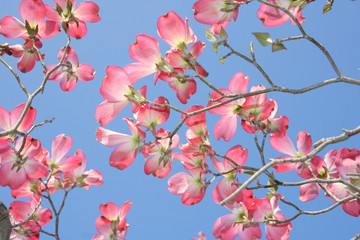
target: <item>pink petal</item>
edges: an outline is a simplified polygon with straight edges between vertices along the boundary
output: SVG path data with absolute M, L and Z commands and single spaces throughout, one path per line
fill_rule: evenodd
M 342 206 L 343 210 L 348 214 L 355 217 L 359 217 L 360 215 L 360 201 L 358 200 L 357 200 L 350 202 L 350 201 L 343 203 Z
M 0 34 L 7 38 L 16 38 L 22 36 L 26 31 L 24 24 L 18 20 L 18 19 L 11 16 L 7 16 L 0 19 L 0 26 L 1 26 L 0 30 Z
M 39 33 L 38 31 L 39 38 L 42 38 L 47 39 L 52 37 L 59 33 L 60 33 L 61 29 L 59 25 L 56 22 L 52 21 L 46 21 L 39 24 Z
M 77 168 L 80 166 L 81 166 L 82 160 L 80 157 L 74 156 L 69 156 L 62 158 L 63 159 L 58 162 L 58 170 L 62 171 L 63 172 L 68 172 Z
M 121 205 L 119 209 L 119 213 L 120 219 L 124 219 L 126 216 L 130 208 L 130 207 L 133 203 L 130 201 L 126 201 L 125 203 Z
M 119 217 L 119 209 L 117 205 L 112 202 L 109 202 L 104 205 L 105 204 L 101 204 L 99 207 L 101 214 L 109 220 L 112 221 L 116 221 Z
M 125 95 L 130 93 L 131 92 L 128 86 L 131 85 L 127 73 L 123 68 L 115 66 L 108 66 L 106 69 L 106 76 L 103 80 L 100 90 L 101 95 L 107 100 L 117 102 L 124 101 L 128 102 L 128 100 L 126 96 Z
M 297 152 L 292 142 L 288 136 L 288 135 L 283 136 L 285 137 L 279 137 L 275 135 L 271 135 L 269 139 L 270 143 L 272 147 L 273 148 L 279 152 L 283 153 L 290 156 L 296 156 Z
M 45 4 L 46 12 L 46 17 L 58 23 L 63 21 L 61 17 L 58 13 L 54 7 L 48 4 Z
M 181 172 L 182 173 L 178 173 L 170 177 L 168 181 L 169 189 L 168 187 L 169 192 L 176 195 L 180 195 L 184 193 L 187 188 L 189 183 L 191 180 L 191 176 L 185 173 Z
M 151 65 L 155 68 L 155 64 L 160 60 L 161 60 L 161 54 L 159 50 L 159 44 L 157 39 L 149 35 L 145 34 L 140 34 L 136 36 L 136 41 L 135 43 L 130 45 L 129 50 L 129 54 L 132 59 L 136 61 L 140 62 L 144 64 Z
M 224 138 L 225 141 L 229 141 L 230 140 L 234 137 L 237 127 L 237 115 L 235 114 L 231 115 L 223 115 L 220 120 L 216 123 L 214 130 L 214 135 L 217 140 L 220 140 L 220 138 Z
M 290 18 L 286 13 L 279 9 L 269 6 L 265 4 L 262 4 L 258 10 L 257 15 L 258 18 L 262 21 L 264 26 L 273 27 L 278 26 L 284 24 Z M 275 4 L 277 4 L 276 0 L 268 0 L 268 2 Z
M 31 178 L 36 179 L 41 178 L 41 179 L 46 176 L 48 172 L 46 167 L 40 162 L 37 160 L 31 159 L 27 159 L 24 165 L 23 166 L 28 177 Z
M 41 1 L 35 0 L 22 0 L 19 7 L 19 11 L 20 15 L 24 22 L 27 21 L 30 25 L 31 27 L 35 27 L 39 24 L 44 21 L 46 12 L 45 4 Z
M 100 10 L 98 5 L 95 3 L 90 1 L 86 1 L 81 3 L 74 9 L 73 13 L 75 17 L 85 22 L 97 22 L 101 20 L 101 19 L 98 14 Z
M 230 20 L 231 16 L 226 17 L 226 13 L 220 10 L 222 9 L 224 4 L 224 0 L 197 0 L 199 1 L 195 2 L 193 6 L 194 16 L 196 20 L 197 21 L 204 24 L 211 24 L 220 23 L 226 20 L 226 19 Z
M 70 136 L 66 137 L 65 138 L 65 134 L 61 134 L 54 138 L 53 142 L 52 143 L 52 151 L 51 149 L 52 162 L 57 162 L 61 160 L 70 150 L 72 146 L 72 139 Z
M 297 139 L 297 143 L 298 153 L 300 153 L 302 155 L 307 155 L 310 151 L 312 147 L 312 140 L 310 134 L 304 131 L 302 131 L 298 133 Z
M 94 76 L 95 72 L 94 68 L 87 64 L 80 64 L 80 65 L 77 71 L 76 70 L 77 77 L 78 75 L 79 80 L 84 81 L 89 81 L 94 79 L 95 78 Z
M 204 42 L 200 41 L 197 42 L 191 47 L 189 51 L 190 53 L 195 59 L 199 57 L 201 54 L 206 45 Z
M 87 28 L 85 22 L 81 20 L 77 20 L 77 23 L 74 21 L 69 22 L 69 32 L 70 36 L 71 36 L 77 39 L 80 39 L 85 36 L 87 32 Z
M 117 168 L 121 170 L 123 170 L 130 166 L 133 162 L 137 154 L 137 150 L 132 148 L 134 147 L 130 144 L 126 144 L 124 143 L 115 148 L 110 157 L 110 165 Z
M 304 202 L 310 201 L 315 199 L 319 194 L 320 190 L 320 186 L 316 183 L 308 183 L 310 184 L 301 185 L 300 188 L 300 200 Z
M 36 56 L 34 54 L 26 52 L 24 52 L 24 53 L 17 63 L 17 67 L 21 72 L 26 73 L 30 71 L 34 68 L 35 64 L 35 62 Z
M 62 80 L 60 82 L 60 87 L 63 91 L 67 92 L 73 90 L 76 86 L 77 82 L 77 78 L 74 76 L 70 76 L 70 78 L 69 79 L 67 74 L 64 74 L 64 76 Z
M 188 187 L 184 193 L 181 200 L 184 205 L 192 205 L 200 202 L 203 198 L 205 194 L 205 187 L 196 182 L 192 182 Z
M 0 106 L 0 128 L 5 129 L 3 130 L 7 130 L 11 128 L 11 124 L 10 115 L 8 111 L 7 110 Z
M 104 126 L 106 125 L 116 117 L 119 113 L 128 103 L 127 101 L 115 102 L 110 102 L 106 100 L 99 104 L 95 111 L 95 118 L 98 123 L 102 126 Z
M 160 162 L 159 157 L 161 156 L 157 156 L 155 155 L 147 160 L 145 163 L 144 167 L 144 171 L 147 175 L 151 174 L 154 176 L 161 178 L 163 178 L 167 176 L 171 170 L 171 161 L 173 160 L 168 160 L 166 164 L 163 163 L 165 162 Z
M 236 218 L 237 218 L 236 214 L 231 213 L 231 214 L 226 215 L 219 218 L 216 221 L 213 228 L 213 234 L 215 238 L 219 238 L 229 240 L 234 240 L 238 234 L 238 229 L 234 223 L 236 222 Z M 227 236 L 227 238 L 223 237 Z
M 232 93 L 236 94 L 240 94 L 247 93 L 248 89 L 249 80 L 249 76 L 244 77 L 246 76 L 243 73 L 239 72 L 234 75 L 229 82 L 228 87 L 228 88 Z
M 36 110 L 32 107 L 30 106 L 23 120 L 20 125 L 19 124 L 18 130 L 23 132 L 29 129 L 33 123 L 35 119 L 36 115 Z M 17 105 L 10 114 L 10 120 L 12 128 L 15 124 L 16 124 L 22 113 L 25 107 L 25 103 Z
M 0 169 L 0 175 L 2 176 L 0 179 L 0 185 L 4 187 L 7 185 L 13 190 L 20 188 L 25 182 L 26 180 L 26 174 L 23 168 L 20 168 L 17 172 L 17 168 L 13 169 L 12 167 L 13 165 L 13 161 L 5 162 L 5 164 L 3 160 L 1 168 Z
M 276 172 L 287 172 L 293 170 L 296 165 L 295 163 L 287 162 L 288 163 L 284 163 L 273 165 L 273 168 L 274 166 Z M 284 157 L 276 158 L 275 160 L 276 162 L 276 159 L 281 159 L 288 158 L 291 156 L 282 156 Z
M 157 71 L 156 69 L 156 65 L 150 65 L 143 63 L 135 62 L 137 63 L 132 63 L 125 66 L 124 69 L 127 73 L 131 84 L 135 83 L 138 79 L 145 77 Z
M 68 48 L 63 61 L 64 63 L 69 62 L 74 66 L 78 66 L 79 64 L 79 62 L 77 54 L 73 48 L 70 47 Z M 60 61 L 62 59 L 66 48 L 64 46 L 59 52 L 57 56 L 58 60 Z
M 125 134 L 119 133 L 109 130 L 99 127 L 96 132 L 96 140 L 106 146 L 111 147 L 125 142 L 130 141 L 131 136 Z
M 31 202 L 16 201 L 14 201 L 10 203 L 10 211 L 15 220 L 21 222 L 26 220 L 29 214 L 31 214 L 33 209 L 31 208 L 30 203 Z
M 236 145 L 229 149 L 225 155 L 227 157 L 231 159 L 240 166 L 244 166 L 248 156 L 248 151 L 247 149 L 243 149 L 241 145 Z M 225 165 L 225 169 L 226 171 L 230 170 L 235 167 L 233 163 L 232 163 L 226 159 L 224 161 Z M 243 172 L 244 170 L 239 169 L 238 172 Z
M 266 238 L 270 240 L 275 240 L 279 239 L 284 240 L 288 240 L 290 236 L 289 231 L 292 230 L 292 226 L 290 222 L 283 224 L 265 224 L 265 228 Z M 276 219 L 280 220 L 281 221 L 287 220 L 286 217 L 281 214 L 276 214 Z
M 106 218 L 103 216 L 101 216 L 97 218 L 95 222 L 95 226 L 98 232 L 103 235 L 106 236 L 111 236 L 109 235 L 113 232 L 112 229 L 111 221 L 110 221 Z M 100 238 L 103 239 L 105 238 Z

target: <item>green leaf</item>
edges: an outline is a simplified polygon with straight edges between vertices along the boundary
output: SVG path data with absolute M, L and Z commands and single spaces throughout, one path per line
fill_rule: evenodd
M 221 27 L 220 34 L 220 38 L 224 40 L 227 40 L 228 39 L 228 35 L 223 27 Z
M 254 175 L 254 172 L 252 171 L 245 171 L 244 173 L 250 176 Z
M 331 9 L 332 11 L 332 9 L 331 5 L 327 4 L 328 5 L 324 5 L 323 10 L 323 14 L 324 14 L 330 11 Z
M 269 187 L 268 189 L 273 192 L 277 192 L 278 188 L 278 186 L 271 178 L 269 179 L 267 184 L 270 185 L 276 185 L 273 187 Z
M 267 46 L 273 43 L 273 40 L 271 38 L 269 33 L 257 32 L 253 33 L 252 33 L 260 43 L 263 46 Z
M 215 43 L 211 45 L 215 52 L 217 53 L 219 48 L 220 44 L 218 41 L 217 43 Z
M 274 52 L 282 50 L 287 50 L 287 48 L 280 42 L 274 42 L 272 45 L 272 52 Z
M 225 63 L 225 59 L 224 58 L 220 58 L 219 60 L 223 65 Z
M 207 40 L 211 42 L 215 42 L 219 40 L 217 36 L 212 32 L 210 31 L 206 28 L 205 29 L 205 33 Z
M 266 193 L 268 200 L 272 200 L 270 199 L 275 195 L 272 193 Z

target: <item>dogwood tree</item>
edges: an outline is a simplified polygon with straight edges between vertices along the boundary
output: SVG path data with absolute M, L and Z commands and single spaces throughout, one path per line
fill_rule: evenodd
M 305 0 L 198 0 L 193 3 L 182 3 L 178 11 L 177 3 L 133 2 L 130 11 L 121 3 L 96 3 L 91 1 L 61 0 L 47 1 L 35 0 L 20 0 L 13 9 L 3 7 L 0 23 L 3 90 L 0 112 L 0 182 L 2 188 L 0 228 L 0 239 L 49 239 L 53 238 L 118 239 L 132 238 L 163 239 L 257 239 L 349 238 L 360 239 L 356 224 L 360 211 L 360 153 L 357 142 L 360 127 L 356 121 L 358 115 L 358 65 L 353 58 L 359 51 L 353 42 L 359 35 L 352 27 L 357 5 L 351 1 L 340 3 Z M 133 16 L 121 16 L 122 11 Z

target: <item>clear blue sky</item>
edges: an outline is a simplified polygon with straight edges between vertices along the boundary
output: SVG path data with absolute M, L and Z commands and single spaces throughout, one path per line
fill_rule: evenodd
M 195 1 L 183 1 L 149 0 L 125 1 L 107 0 L 98 2 L 102 21 L 88 25 L 88 34 L 81 40 L 73 40 L 71 45 L 78 53 L 80 63 L 88 63 L 96 69 L 96 78 L 90 82 L 79 82 L 75 89 L 68 93 L 61 92 L 58 82 L 48 82 L 45 93 L 35 98 L 33 105 L 38 111 L 36 123 L 55 117 L 56 121 L 35 130 L 33 136 L 40 139 L 44 147 L 50 149 L 52 138 L 62 133 L 72 136 L 74 144 L 72 150 L 81 149 L 85 152 L 88 162 L 87 169 L 96 168 L 104 174 L 105 185 L 91 187 L 89 191 L 78 189 L 70 193 L 60 220 L 61 239 L 89 239 L 96 233 L 95 220 L 100 214 L 98 206 L 111 200 L 119 206 L 128 199 L 134 203 L 126 217 L 130 226 L 127 239 L 161 240 L 166 239 L 181 240 L 194 238 L 201 229 L 212 240 L 212 227 L 218 217 L 228 214 L 228 210 L 213 203 L 211 193 L 214 186 L 209 187 L 203 201 L 195 206 L 183 206 L 180 197 L 170 194 L 167 189 L 167 178 L 184 169 L 176 159 L 172 171 L 166 179 L 159 179 L 143 174 L 144 157 L 140 154 L 132 165 L 123 172 L 109 166 L 108 160 L 113 148 L 105 147 L 96 141 L 95 132 L 98 126 L 94 118 L 95 107 L 103 100 L 99 92 L 106 65 L 124 66 L 133 61 L 128 54 L 128 46 L 134 42 L 137 34 L 146 33 L 158 38 L 163 55 L 168 49 L 168 45 L 157 37 L 157 18 L 171 10 L 190 19 L 189 24 L 200 39 L 208 44 L 198 61 L 210 72 L 208 80 L 218 87 L 227 87 L 229 79 L 238 71 L 250 76 L 250 86 L 261 84 L 270 87 L 254 67 L 238 58 L 232 57 L 223 65 L 217 60 L 227 52 L 220 48 L 218 55 L 214 53 L 204 34 L 205 26 L 196 22 L 192 14 L 192 6 Z M 255 15 L 260 3 L 255 2 L 240 8 L 237 22 L 231 22 L 227 29 L 230 44 L 236 49 L 246 54 L 250 41 L 254 41 L 257 59 L 276 84 L 294 88 L 301 88 L 336 76 L 325 58 L 318 49 L 304 40 L 286 43 L 287 51 L 272 53 L 270 47 L 263 48 L 250 32 L 269 32 L 276 39 L 300 34 L 296 27 L 288 23 L 276 28 L 264 27 Z M 290 119 L 288 135 L 295 141 L 298 132 L 304 130 L 311 134 L 314 142 L 322 138 L 339 135 L 342 128 L 351 129 L 359 125 L 359 87 L 345 84 L 335 84 L 301 95 L 293 95 L 281 93 L 268 94 L 268 98 L 274 98 L 279 104 L 279 115 L 285 115 Z M 306 18 L 303 28 L 330 51 L 340 69 L 346 76 L 360 79 L 359 44 L 360 37 L 358 15 L 360 8 L 359 2 L 347 0 L 335 1 L 334 10 L 324 15 L 320 14 L 326 1 L 318 0 L 304 9 L 303 14 Z M 359 219 L 347 215 L 340 207 L 331 212 L 320 216 L 303 216 L 294 221 L 290 239 L 349 239 L 359 232 Z M 26 100 L 13 77 L 0 65 L 2 89 L 0 97 L 0 105 L 9 110 Z M 237 144 L 249 149 L 248 163 L 258 166 L 260 161 L 252 136 L 246 133 L 239 127 L 234 139 L 228 143 L 215 141 L 212 135 L 211 140 L 218 152 L 224 153 L 231 147 Z M 181 106 L 166 83 L 159 81 L 157 86 L 153 87 L 153 75 L 136 82 L 136 88 L 148 84 L 148 96 L 151 100 L 163 93 L 174 105 Z M 290 189 L 280 188 L 279 192 L 286 195 L 287 199 L 297 202 L 303 210 L 317 210 L 330 206 L 331 202 L 322 196 L 314 201 L 304 204 L 300 202 L 297 188 Z M 46 55 L 45 62 L 49 65 L 54 64 L 59 50 L 66 42 L 64 35 L 60 34 L 53 38 L 43 41 L 43 50 Z M 19 74 L 26 86 L 34 90 L 42 79 L 42 69 L 38 63 L 30 74 Z M 198 91 L 182 109 L 186 109 L 195 104 L 207 105 L 207 94 L 212 91 L 199 82 Z M 0 17 L 11 15 L 20 18 L 18 11 L 19 1 L 0 0 Z M 107 128 L 118 132 L 129 133 L 123 118 L 132 116 L 128 106 Z M 346 147 L 359 149 L 360 136 L 356 136 L 346 142 L 329 147 L 319 155 L 324 156 L 328 150 Z M 11 201 L 9 187 L 0 189 L 0 198 L 7 206 Z M 179 121 L 179 114 L 171 113 L 169 122 L 161 127 L 171 130 L 175 127 L 172 123 Z M 271 148 L 267 141 L 266 158 L 283 156 Z M 219 116 L 208 114 L 208 128 L 211 132 Z M 300 180 L 293 172 L 278 177 L 282 180 Z M 294 212 L 280 204 L 283 214 L 290 218 Z M 0 42 L 21 43 L 0 36 Z M 180 143 L 186 143 L 183 128 L 180 132 Z M 264 190 L 254 194 L 259 198 L 265 197 Z M 53 231 L 53 223 L 49 223 L 46 231 Z M 9 60 L 15 67 L 17 58 Z M 50 239 L 43 234 L 40 239 Z

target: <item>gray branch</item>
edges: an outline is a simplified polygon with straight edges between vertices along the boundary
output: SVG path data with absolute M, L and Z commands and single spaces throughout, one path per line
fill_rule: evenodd
M 11 226 L 10 218 L 9 217 L 9 213 L 6 207 L 0 199 L 0 240 L 9 240 L 12 227 Z

